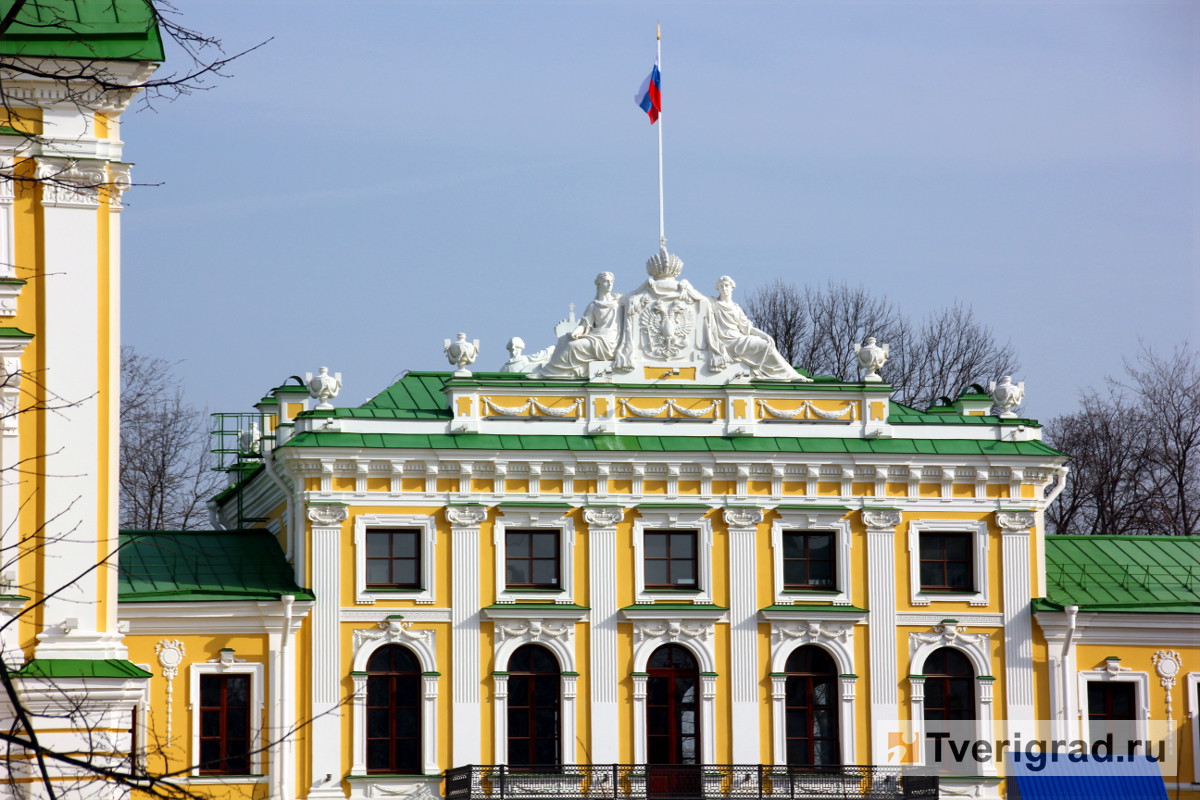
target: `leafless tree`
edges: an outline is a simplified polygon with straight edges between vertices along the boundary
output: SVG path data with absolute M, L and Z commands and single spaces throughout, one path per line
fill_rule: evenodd
M 120 470 L 120 519 L 122 528 L 142 530 L 200 528 L 207 523 L 205 502 L 216 490 L 220 483 L 218 473 L 214 472 L 208 446 L 207 416 L 185 401 L 181 385 L 169 362 L 137 353 L 129 346 L 121 349 Z
M 890 357 L 882 373 L 894 389 L 894 400 L 923 409 L 944 395 L 953 398 L 972 383 L 985 383 L 1016 371 L 1020 366 L 1012 344 L 998 342 L 990 328 L 978 321 L 970 307 L 959 303 L 933 312 L 916 327 L 888 298 L 871 295 L 865 288 L 836 283 L 802 289 L 778 279 L 750 294 L 743 306 L 758 327 L 773 337 L 780 351 L 791 363 L 815 375 L 827 375 L 842 380 L 856 380 L 859 372 L 852 345 L 870 336 L 889 345 Z
M 1169 534 L 1192 535 L 1200 534 L 1200 355 L 1185 342 L 1163 356 L 1145 346 L 1134 360 L 1126 363 L 1123 379 L 1109 379 L 1103 393 L 1090 388 L 1082 395 L 1080 411 L 1053 419 L 1046 427 L 1047 442 L 1071 456 L 1071 472 L 1062 495 L 1048 512 L 1047 520 L 1053 532 L 1067 534 Z

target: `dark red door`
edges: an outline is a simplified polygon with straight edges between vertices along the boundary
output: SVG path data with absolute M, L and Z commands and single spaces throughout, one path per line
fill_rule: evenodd
M 700 712 L 700 674 L 696 660 L 686 648 L 678 645 L 664 645 L 652 654 L 648 665 L 647 708 L 647 788 L 649 796 L 657 798 L 697 798 L 701 796 L 700 749 L 701 745 Z

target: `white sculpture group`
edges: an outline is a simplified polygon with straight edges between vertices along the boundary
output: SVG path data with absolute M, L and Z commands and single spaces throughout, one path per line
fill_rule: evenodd
M 769 380 L 808 381 L 782 357 L 770 335 L 755 327 L 731 295 L 737 284 L 727 275 L 718 279 L 716 297 L 705 296 L 680 277 L 684 262 L 663 248 L 646 262 L 648 279 L 633 292 L 623 295 L 614 291 L 615 278 L 611 272 L 601 272 L 595 279 L 596 294 L 576 325 L 560 337 L 554 347 L 525 356 L 523 341 L 516 337 L 509 342 L 510 359 L 501 367 L 503 372 L 524 373 L 536 378 L 585 378 L 608 372 L 618 377 L 633 374 L 643 367 L 679 368 L 693 365 L 709 377 L 727 373 L 731 379 L 740 375 Z

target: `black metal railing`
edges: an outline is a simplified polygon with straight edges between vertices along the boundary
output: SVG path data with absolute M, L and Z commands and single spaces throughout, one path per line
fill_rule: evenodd
M 446 800 L 638 800 L 706 800 L 710 798 L 730 798 L 734 800 L 894 800 L 938 797 L 939 781 L 936 775 L 900 768 L 865 766 L 812 767 L 757 765 L 659 765 L 597 764 L 543 767 L 471 766 L 452 768 L 446 772 Z

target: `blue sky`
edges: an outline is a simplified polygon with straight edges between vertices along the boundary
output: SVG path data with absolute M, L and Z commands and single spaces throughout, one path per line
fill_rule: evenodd
M 288 376 L 328 366 L 345 378 L 339 405 L 358 404 L 408 369 L 445 369 L 441 341 L 461 330 L 482 341 L 479 369 L 498 368 L 509 336 L 547 347 L 568 303 L 587 304 L 596 272 L 614 271 L 619 292 L 635 288 L 657 243 L 656 137 L 632 96 L 654 61 L 654 22 L 662 22 L 667 237 L 692 283 L 707 292 L 722 273 L 738 280 L 737 298 L 778 277 L 800 284 L 845 281 L 885 295 L 915 319 L 960 299 L 1020 352 L 1029 413 L 1042 419 L 1073 409 L 1080 387 L 1099 384 L 1144 342 L 1163 350 L 1186 338 L 1200 345 L 1200 196 L 1200 4 L 1189 2 L 416 2 L 180 1 L 185 23 L 222 38 L 230 52 L 275 38 L 235 63 L 214 88 L 124 118 L 122 136 L 140 186 L 125 195 L 122 339 L 147 354 L 177 361 L 190 400 L 211 410 L 243 410 Z

